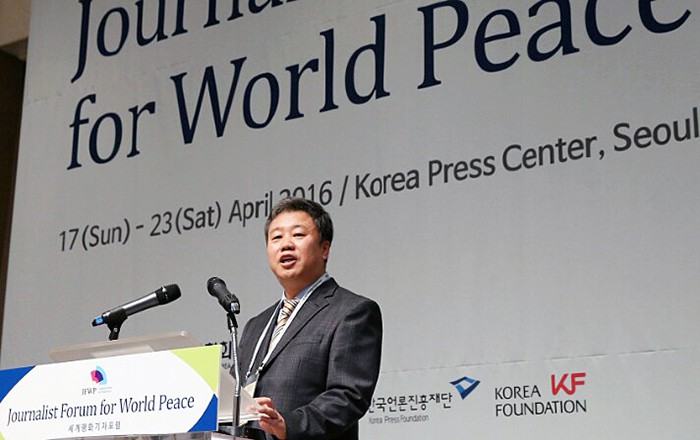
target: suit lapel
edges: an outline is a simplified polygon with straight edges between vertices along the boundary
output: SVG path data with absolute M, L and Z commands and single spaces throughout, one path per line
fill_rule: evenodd
M 267 369 L 295 336 L 320 312 L 329 305 L 329 300 L 333 295 L 338 286 L 334 279 L 331 278 L 316 289 L 306 301 L 292 321 L 289 328 L 287 329 L 268 359 L 264 369 Z

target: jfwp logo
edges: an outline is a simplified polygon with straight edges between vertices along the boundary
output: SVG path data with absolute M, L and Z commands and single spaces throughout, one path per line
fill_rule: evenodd
M 91 371 L 91 378 L 93 382 L 99 385 L 106 385 L 107 381 L 106 373 L 104 371 L 100 366 L 96 366 L 95 370 Z
M 576 373 L 565 373 L 557 379 L 555 374 L 551 374 L 551 387 L 552 393 L 555 397 L 561 391 L 570 396 L 574 395 L 577 391 L 577 387 L 585 385 L 586 372 L 578 372 Z
M 480 381 L 466 377 L 450 382 L 458 391 L 462 399 L 465 399 L 480 383 Z

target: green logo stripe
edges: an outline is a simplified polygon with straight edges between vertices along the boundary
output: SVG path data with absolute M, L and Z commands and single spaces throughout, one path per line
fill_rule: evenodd
M 214 394 L 218 385 L 219 378 L 221 347 L 218 345 L 210 345 L 212 346 L 199 347 L 193 348 L 177 349 L 170 351 L 175 355 L 179 357 L 185 362 L 192 367 L 192 369 L 198 372 L 211 388 Z

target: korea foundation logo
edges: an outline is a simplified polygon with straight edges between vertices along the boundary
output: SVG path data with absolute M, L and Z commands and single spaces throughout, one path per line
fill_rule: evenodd
M 587 400 L 580 397 L 585 394 L 585 387 L 587 379 L 585 372 L 573 372 L 575 373 L 551 374 L 549 384 L 542 386 L 535 384 L 528 384 L 496 387 L 494 391 L 495 405 L 495 414 L 497 418 L 506 417 L 517 417 L 563 415 L 569 415 L 587 412 Z

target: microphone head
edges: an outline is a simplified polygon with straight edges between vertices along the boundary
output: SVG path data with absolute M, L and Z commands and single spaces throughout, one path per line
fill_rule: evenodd
M 224 281 L 217 277 L 211 277 L 207 283 L 207 288 L 210 295 L 216 298 L 221 306 L 229 313 L 240 313 L 240 306 L 236 297 L 228 289 Z
M 166 304 L 176 300 L 181 297 L 181 292 L 177 284 L 172 284 L 170 285 L 163 286 L 155 293 L 159 304 Z
M 219 284 L 223 285 L 223 287 L 227 287 L 224 281 L 217 277 L 213 277 L 208 280 L 207 285 L 207 289 L 210 295 L 213 296 L 217 297 L 219 296 L 216 291 L 215 288 L 216 285 Z

